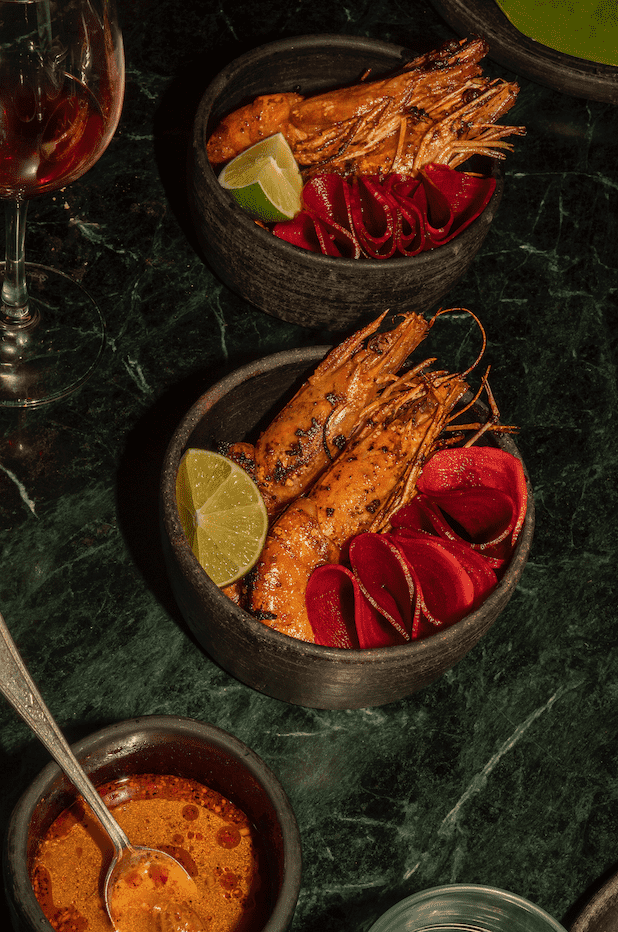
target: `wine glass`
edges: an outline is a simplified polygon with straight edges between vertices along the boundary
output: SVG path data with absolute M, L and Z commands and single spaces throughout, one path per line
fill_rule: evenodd
M 6 261 L 0 264 L 2 284 L 0 311 L 0 405 L 19 408 L 38 406 L 68 395 L 90 376 L 103 351 L 106 325 L 95 301 L 77 281 L 59 270 L 25 262 L 24 241 L 27 209 L 30 198 L 63 188 L 89 170 L 106 149 L 118 125 L 124 93 L 124 61 L 122 40 L 112 0 L 0 0 L 0 196 L 6 203 Z

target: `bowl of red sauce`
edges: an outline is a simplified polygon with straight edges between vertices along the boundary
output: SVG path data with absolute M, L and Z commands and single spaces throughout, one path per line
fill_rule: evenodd
M 114 724 L 96 732 L 72 747 L 74 752 L 133 843 L 151 845 L 171 853 L 194 878 L 201 898 L 196 910 L 208 928 L 222 932 L 283 932 L 291 923 L 300 889 L 301 867 L 300 835 L 292 808 L 278 780 L 262 760 L 237 738 L 206 722 L 171 716 L 149 716 Z M 15 930 L 54 930 L 88 928 L 92 932 L 111 929 L 101 897 L 100 882 L 112 854 L 109 841 L 56 765 L 51 762 L 25 791 L 13 811 L 4 844 L 4 882 Z
M 489 231 L 503 193 L 503 174 L 499 160 L 482 155 L 474 170 L 492 179 L 495 186 L 482 212 L 463 230 L 441 245 L 413 254 L 394 253 L 390 258 L 358 258 L 313 252 L 275 235 L 255 221 L 218 182 L 219 165 L 212 165 L 207 153 L 208 140 L 222 118 L 261 95 L 295 92 L 305 97 L 360 81 L 368 73 L 372 80 L 393 73 L 416 56 L 407 48 L 370 38 L 333 35 L 310 35 L 277 41 L 252 50 L 224 67 L 205 91 L 195 117 L 189 169 L 189 201 L 194 227 L 203 255 L 215 274 L 232 290 L 267 314 L 302 326 L 344 331 L 387 310 L 425 311 L 439 302 L 470 265 Z
M 290 703 L 312 708 L 347 709 L 378 706 L 406 697 L 431 684 L 468 654 L 496 621 L 511 598 L 524 571 L 534 534 L 534 502 L 529 479 L 526 473 L 528 492 L 525 518 L 517 543 L 497 586 L 480 606 L 456 623 L 427 637 L 394 646 L 354 649 L 311 643 L 273 629 L 229 598 L 208 576 L 195 557 L 181 524 L 176 497 L 176 479 L 183 454 L 190 448 L 217 449 L 219 445 L 254 439 L 322 360 L 330 348 L 318 346 L 281 352 L 241 367 L 214 385 L 191 406 L 176 429 L 165 456 L 160 487 L 160 510 L 163 550 L 171 586 L 180 610 L 197 640 L 214 661 L 240 681 L 265 694 Z M 502 433 L 485 436 L 484 442 L 508 452 L 521 461 L 521 456 L 511 435 Z

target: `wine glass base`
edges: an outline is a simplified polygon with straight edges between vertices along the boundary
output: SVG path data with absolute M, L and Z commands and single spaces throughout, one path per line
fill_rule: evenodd
M 0 407 L 20 408 L 41 406 L 66 397 L 77 389 L 91 376 L 101 357 L 105 342 L 105 323 L 96 302 L 78 282 L 61 272 L 42 265 L 26 263 L 26 273 L 29 296 L 29 320 L 16 324 L 0 305 Z M 0 262 L 0 281 L 4 278 L 5 262 Z

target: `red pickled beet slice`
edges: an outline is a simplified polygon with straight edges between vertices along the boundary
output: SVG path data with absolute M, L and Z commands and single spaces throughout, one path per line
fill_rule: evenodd
M 361 255 L 360 247 L 354 236 L 343 226 L 333 221 L 328 221 L 321 218 L 314 218 L 315 231 L 323 254 L 332 256 L 358 259 Z
M 303 188 L 303 210 L 292 220 L 274 224 L 273 233 L 280 238 L 316 252 L 322 251 L 329 255 L 350 256 L 350 242 L 354 242 L 356 253 L 383 260 L 393 255 L 414 255 L 447 242 L 462 231 L 485 209 L 495 189 L 495 179 L 479 178 L 443 165 L 427 165 L 414 180 L 395 174 L 389 175 L 385 181 L 378 176 L 368 176 L 350 179 L 329 173 L 314 176 Z
M 433 533 L 442 539 L 459 543 L 482 554 L 494 568 L 499 568 L 509 559 L 512 549 L 512 535 L 514 504 L 511 498 L 498 490 L 490 489 L 469 489 L 438 494 L 437 499 L 433 500 L 420 493 L 393 516 L 392 525 L 395 530 Z M 466 538 L 460 536 L 448 521 L 449 516 L 467 534 Z
M 331 256 L 359 259 L 361 255 L 361 249 L 357 238 L 352 231 L 346 194 L 344 179 L 338 175 L 324 174 L 318 176 L 306 185 L 303 192 L 304 209 L 294 219 L 275 224 L 272 231 L 278 237 L 307 250 Z
M 369 177 L 361 179 L 354 177 L 348 180 L 344 179 L 348 192 L 349 215 L 353 231 L 364 251 L 373 258 L 390 258 L 397 248 L 395 233 L 397 220 L 397 203 L 387 192 L 377 178 Z
M 306 211 L 302 211 L 296 218 L 276 225 L 273 229 L 273 234 L 298 247 L 314 252 L 337 257 L 353 258 L 360 259 L 361 253 L 359 244 L 346 228 L 334 221 L 314 216 Z
M 411 636 L 404 637 L 365 597 L 362 603 L 358 603 L 355 621 L 360 649 L 367 649 L 396 646 L 410 642 Z
M 509 543 L 517 520 L 517 510 L 515 501 L 508 494 L 497 489 L 474 489 L 470 488 L 437 493 L 433 499 L 434 504 L 438 505 L 447 518 L 451 518 L 463 528 L 470 539 L 472 546 L 483 547 L 497 544 L 508 539 Z
M 428 534 L 416 536 L 398 536 L 397 547 L 414 570 L 418 579 L 422 601 L 421 611 L 437 624 L 451 625 L 462 618 L 471 611 L 475 603 L 475 585 L 460 560 L 444 546 L 441 540 Z
M 356 579 L 349 569 L 338 564 L 326 564 L 316 568 L 312 573 L 306 586 L 305 601 L 309 619 L 315 638 L 315 643 L 324 646 L 358 649 L 359 645 L 355 623 L 356 603 L 362 597 Z
M 362 617 L 362 630 L 357 615 L 357 632 L 361 646 L 384 646 L 388 643 L 403 643 L 411 638 L 413 603 L 415 599 L 415 586 L 411 575 L 397 548 L 383 535 L 372 533 L 359 534 L 351 543 L 349 550 L 349 561 L 363 594 L 379 615 Z M 389 639 L 383 643 L 375 643 L 385 638 Z
M 524 522 L 527 504 L 527 488 L 522 464 L 515 456 L 499 448 L 474 446 L 469 448 L 461 447 L 441 451 L 434 455 L 424 467 L 417 485 L 418 491 L 425 494 L 439 504 L 439 495 L 447 493 L 451 493 L 461 489 L 491 489 L 500 491 L 512 499 L 514 506 L 514 513 L 512 522 L 513 544 L 520 532 Z
M 397 632 L 365 597 L 354 574 L 346 567 L 336 564 L 327 564 L 316 568 L 311 575 L 306 588 L 306 604 L 310 623 L 314 633 L 315 643 L 325 646 L 356 649 L 381 647 L 404 643 L 406 639 Z
M 325 219 L 349 225 L 349 207 L 347 195 L 347 187 L 344 177 L 337 174 L 323 173 L 313 177 L 304 187 L 302 196 L 303 204 L 308 210 Z
M 506 541 L 509 547 L 513 546 L 523 525 L 527 504 L 527 490 L 523 469 L 519 460 L 504 451 L 491 448 L 448 449 L 435 455 L 424 468 L 417 484 L 418 494 L 392 518 L 393 527 L 430 531 L 450 539 L 463 540 L 448 522 L 449 517 L 464 530 L 477 549 L 488 550 L 487 545 Z
M 391 518 L 391 527 L 396 530 L 433 533 L 441 537 L 453 539 L 458 537 L 445 519 L 440 509 L 425 495 L 417 494 L 412 500 L 398 510 Z
M 496 573 L 488 561 L 481 555 L 464 542 L 440 538 L 440 545 L 451 554 L 461 565 L 471 579 L 474 589 L 474 599 L 470 611 L 476 610 L 496 586 L 498 581 Z M 406 554 L 406 541 L 414 538 L 422 540 L 427 536 L 425 532 L 419 531 L 407 531 L 402 529 L 388 535 L 392 542 Z
M 392 531 L 387 534 L 364 533 L 353 539 L 348 550 L 352 571 L 340 565 L 324 565 L 313 572 L 307 588 L 307 607 L 317 643 L 331 646 L 373 648 L 405 643 L 411 639 L 422 638 L 456 622 L 478 608 L 497 584 L 496 570 L 506 561 L 524 522 L 527 504 L 527 489 L 521 461 L 505 451 L 487 446 L 442 450 L 427 463 L 418 482 L 418 495 L 392 518 Z M 472 539 L 472 543 L 462 538 L 448 519 Z
M 480 215 L 489 201 L 495 189 L 495 178 L 482 178 L 463 172 L 457 172 L 445 165 L 429 164 L 424 167 L 421 173 L 431 186 L 425 185 L 425 189 L 428 203 L 427 226 L 430 237 L 436 245 L 450 240 Z M 450 210 L 450 216 L 446 216 L 446 210 Z

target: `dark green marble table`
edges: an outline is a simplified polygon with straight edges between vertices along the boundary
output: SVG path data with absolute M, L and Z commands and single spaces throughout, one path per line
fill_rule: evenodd
M 473 265 L 442 303 L 469 307 L 481 316 L 488 333 L 493 388 L 505 420 L 522 427 L 518 441 L 535 486 L 537 529 L 529 563 L 512 601 L 486 637 L 448 674 L 418 694 L 382 708 L 331 712 L 292 707 L 254 692 L 217 668 L 192 640 L 173 601 L 163 570 L 157 523 L 157 486 L 162 454 L 181 414 L 218 376 L 253 358 L 293 346 L 326 342 L 330 335 L 285 324 L 249 306 L 215 279 L 196 250 L 185 201 L 185 152 L 196 102 L 212 75 L 237 54 L 271 39 L 316 31 L 368 35 L 421 50 L 454 35 L 428 4 L 413 0 L 301 0 L 287 5 L 275 0 L 121 0 L 127 62 L 126 102 L 118 133 L 100 163 L 78 182 L 31 205 L 27 240 L 29 257 L 74 273 L 100 300 L 108 326 L 108 342 L 100 368 L 77 395 L 44 409 L 20 412 L 0 410 L 0 608 L 45 698 L 71 741 L 116 720 L 152 713 L 173 713 L 207 720 L 235 734 L 261 755 L 279 777 L 296 811 L 304 847 L 304 877 L 293 932 L 361 932 L 398 899 L 425 888 L 454 881 L 495 885 L 526 896 L 568 926 L 597 885 L 618 867 L 618 654 L 616 650 L 618 522 L 617 362 L 618 114 L 613 106 L 567 97 L 520 77 L 521 93 L 510 119 L 529 128 L 506 163 L 506 190 L 497 217 Z M 49 757 L 4 700 L 0 702 L 0 819 L 4 829 L 13 803 Z M 467 324 L 456 317 L 436 337 L 444 364 L 457 368 Z M 512 77 L 491 63 L 489 73 Z

